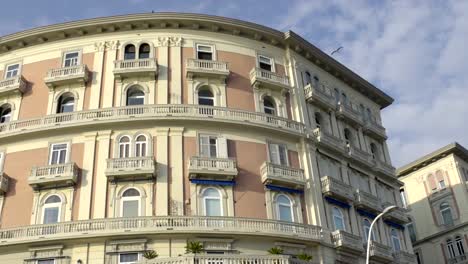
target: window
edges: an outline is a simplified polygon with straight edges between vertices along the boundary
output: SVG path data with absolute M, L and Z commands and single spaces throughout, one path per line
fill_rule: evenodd
M 270 58 L 265 56 L 261 56 L 261 54 L 258 58 L 259 62 L 259 67 L 264 70 L 269 71 L 273 71 L 273 60 Z
M 406 194 L 404 189 L 402 189 L 404 188 L 400 189 L 400 197 L 404 208 L 407 208 Z
M 203 201 L 205 212 L 205 216 L 221 216 L 223 215 L 222 211 L 221 198 L 220 191 L 214 188 L 208 188 L 204 190 L 203 195 Z
M 6 69 L 5 75 L 5 79 L 11 78 L 15 77 L 19 75 L 20 65 L 18 64 L 11 64 L 13 65 L 8 65 Z
M 50 195 L 45 201 L 43 208 L 43 224 L 49 224 L 58 223 L 60 220 L 61 202 L 62 202 L 59 196 L 55 195 Z
M 120 138 L 119 143 L 119 158 L 126 158 L 130 157 L 130 139 L 128 136 L 124 136 Z
M 274 164 L 288 166 L 287 150 L 286 146 L 279 144 L 270 143 L 269 145 L 268 143 L 269 157 L 270 161 Z
M 407 227 L 410 237 L 411 241 L 414 242 L 416 241 L 416 234 L 415 230 L 414 225 L 411 221 L 410 223 L 408 223 L 406 227 Z
M 305 74 L 305 85 L 311 84 L 312 82 L 312 78 L 310 72 L 306 71 Z
M 137 156 L 135 157 L 145 157 L 147 154 L 147 140 L 146 136 L 142 135 L 139 135 L 136 139 L 135 145 L 136 151 L 135 155 Z
M 4 104 L 4 105 L 0 107 L 0 123 L 5 123 L 10 121 L 11 119 L 11 115 L 12 111 L 11 110 L 11 106 L 8 104 Z
M 213 94 L 210 89 L 206 88 L 205 88 L 198 90 L 198 103 L 199 105 L 214 106 L 214 98 Z
M 345 231 L 346 230 L 345 225 L 344 217 L 342 212 L 339 208 L 335 207 L 333 207 L 332 210 L 333 223 L 334 223 L 335 230 L 341 230 Z
M 140 216 L 140 192 L 133 188 L 132 188 L 125 190 L 122 196 L 122 206 L 121 217 L 135 217 Z
M 455 238 L 455 242 L 457 250 L 457 252 L 459 256 L 463 256 L 465 255 L 465 251 L 463 241 L 461 236 L 456 236 Z
M 393 229 L 391 229 L 391 235 L 393 250 L 396 252 L 402 251 L 401 250 L 400 238 L 397 230 Z
M 67 157 L 68 148 L 68 144 L 66 143 L 62 143 L 60 144 L 52 144 L 51 148 L 50 159 L 49 164 L 51 165 L 58 164 L 62 164 L 66 163 Z
M 61 95 L 58 100 L 57 113 L 64 113 L 73 112 L 74 110 L 75 101 L 73 95 L 69 93 L 64 93 L 66 94 Z
M 145 43 L 140 45 L 139 50 L 138 58 L 141 59 L 146 59 L 150 57 L 150 51 L 151 49 L 149 45 Z
M 448 226 L 453 225 L 453 219 L 451 209 L 448 203 L 445 202 L 440 205 L 440 212 L 442 217 L 443 223 L 443 224 Z
M 293 222 L 293 218 L 292 203 L 289 197 L 285 196 L 287 195 L 279 194 L 276 199 L 278 220 L 282 221 Z
M 379 159 L 378 158 L 378 153 L 377 146 L 373 143 L 371 143 L 370 146 L 370 150 L 372 155 L 372 159 L 375 160 Z
M 274 100 L 270 97 L 268 96 L 263 99 L 264 113 L 272 115 L 276 115 L 276 110 Z
M 197 52 L 197 59 L 206 60 L 213 60 L 213 48 L 212 46 L 204 45 L 198 45 L 196 46 Z
M 65 53 L 64 57 L 63 66 L 66 67 L 70 67 L 79 65 L 79 52 L 68 52 L 70 53 Z
M 455 256 L 455 250 L 452 239 L 447 239 L 446 244 L 447 242 L 447 249 L 449 254 L 449 258 L 454 258 Z
M 40 264 L 55 264 L 55 260 L 53 259 L 45 259 L 41 260 L 37 260 L 37 262 L 35 263 Z
M 351 131 L 347 128 L 345 128 L 344 131 L 344 135 L 347 146 L 351 146 L 353 141 L 351 140 L 353 140 Z
M 363 222 L 364 237 L 366 241 L 367 241 L 367 240 L 369 236 L 371 223 L 368 219 L 364 219 Z M 371 240 L 374 241 L 375 239 L 375 235 L 373 232 L 371 235 Z
M 135 56 L 136 51 L 135 46 L 131 44 L 127 45 L 126 44 L 124 51 L 124 60 L 131 60 L 135 59 L 136 54 Z
M 139 260 L 139 254 L 137 253 L 123 253 L 119 254 L 119 264 L 133 264 L 138 262 Z
M 315 119 L 316 127 L 319 128 L 321 127 L 322 119 L 322 117 L 320 113 L 319 112 L 315 112 L 314 117 L 315 115 Z
M 145 100 L 145 96 L 144 92 L 140 89 L 135 87 L 131 87 L 133 88 L 129 88 L 127 92 L 127 104 L 128 106 L 135 105 L 143 105 Z

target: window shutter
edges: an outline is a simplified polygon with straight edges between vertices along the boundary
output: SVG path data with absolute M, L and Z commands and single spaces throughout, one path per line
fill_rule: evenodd
M 217 157 L 222 158 L 227 158 L 228 156 L 227 143 L 227 139 L 223 137 L 219 137 L 218 139 L 217 137 L 217 146 L 218 150 Z

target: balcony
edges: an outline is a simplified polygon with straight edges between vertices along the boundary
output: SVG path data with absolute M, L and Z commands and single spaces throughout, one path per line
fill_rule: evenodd
M 381 125 L 379 124 L 375 118 L 370 118 L 372 119 L 367 119 L 365 123 L 364 124 L 363 130 L 364 132 L 372 135 L 378 138 L 385 140 L 387 139 L 386 133 L 386 129 Z
M 390 247 L 374 241 L 371 241 L 370 249 L 370 253 L 369 255 L 371 260 L 380 261 L 378 262 L 387 263 L 391 263 L 394 259 L 392 253 L 392 248 Z
M 380 212 L 382 210 L 378 197 L 375 196 L 371 194 L 361 190 L 356 190 L 354 194 L 355 200 L 355 207 L 357 208 L 376 213 Z
M 75 66 L 53 69 L 48 71 L 44 81 L 49 88 L 53 88 L 61 85 L 76 84 L 80 84 L 85 85 L 89 78 L 89 71 L 86 65 L 79 65 Z
M 264 184 L 269 184 L 282 187 L 297 189 L 303 189 L 305 185 L 305 181 L 304 172 L 302 169 L 293 168 L 288 166 L 279 165 L 268 162 L 265 162 L 261 167 L 260 172 L 261 170 L 262 180 Z
M 359 256 L 364 250 L 364 249 L 362 245 L 362 238 L 359 236 L 354 235 L 350 233 L 341 230 L 337 230 L 331 233 L 331 239 L 333 244 L 335 248 L 341 251 L 358 254 Z
M 228 63 L 226 62 L 208 60 L 192 59 L 188 59 L 186 62 L 186 74 L 188 79 L 192 79 L 196 77 L 214 77 L 224 79 L 228 76 L 230 72 L 228 67 Z
M 147 179 L 151 179 L 156 177 L 156 163 L 153 157 L 133 157 L 129 158 L 116 158 L 107 160 L 107 167 L 105 173 L 109 180 L 113 181 L 118 180 L 130 180 Z
M 411 264 L 416 263 L 416 256 L 413 254 L 403 251 L 393 252 L 394 261 L 395 263 L 402 264 Z
M 252 87 L 260 88 L 266 88 L 279 91 L 290 90 L 290 85 L 288 77 L 272 72 L 258 68 L 253 68 L 250 72 L 250 79 Z
M 189 161 L 189 175 L 190 179 L 200 179 L 217 180 L 232 181 L 238 173 L 237 167 L 237 163 L 235 159 L 210 157 L 192 156 Z
M 345 151 L 346 146 L 344 141 L 337 137 L 327 132 L 320 128 L 315 128 L 312 133 L 318 145 L 323 147 L 334 151 L 340 153 L 344 153 Z
M 312 102 L 318 105 L 327 110 L 334 109 L 336 108 L 336 103 L 335 99 L 330 90 L 321 84 L 308 84 L 304 89 L 306 101 Z
M 156 78 L 158 71 L 158 67 L 157 60 L 153 58 L 149 58 L 147 59 L 120 60 L 114 61 L 114 68 L 113 72 L 116 79 L 121 80 L 125 78 L 136 77 L 145 77 Z
M 345 201 L 349 201 L 353 200 L 353 196 L 352 187 L 349 185 L 343 182 L 342 181 L 329 176 L 325 176 L 321 178 L 322 193 L 326 196 Z
M 391 177 L 396 177 L 395 168 L 385 162 L 378 159 L 374 159 L 376 160 L 373 160 L 374 165 L 373 169 L 377 172 Z
M 183 216 L 168 216 L 166 217 L 145 217 L 123 218 L 110 218 L 68 222 L 62 222 L 54 224 L 40 225 L 34 225 L 5 229 L 0 229 L 0 243 L 2 246 L 23 243 L 46 241 L 63 241 L 66 239 L 83 239 L 97 237 L 124 237 L 130 234 L 146 236 L 156 234 L 166 236 L 172 234 L 217 235 L 245 235 L 269 237 L 276 239 L 281 238 L 310 243 L 314 242 L 318 243 L 323 241 L 323 237 L 322 228 L 318 226 L 272 220 L 229 217 L 213 217 L 195 216 L 191 217 Z
M 28 178 L 28 182 L 34 190 L 45 188 L 63 187 L 72 186 L 77 183 L 77 178 L 79 173 L 79 169 L 75 163 L 66 163 L 64 164 L 59 164 L 43 166 L 34 167 L 32 168 L 30 177 Z
M 363 124 L 363 120 L 362 120 L 360 112 L 358 110 L 354 109 L 350 103 L 345 103 L 339 102 L 337 108 L 337 117 L 344 119 L 356 125 L 358 125 L 362 126 Z
M 7 176 L 2 172 L 0 172 L 0 194 L 2 194 L 2 195 L 8 192 L 9 182 L 9 177 Z
M 23 77 L 21 76 L 16 76 L 16 77 L 5 79 L 0 81 L 0 95 L 19 94 L 23 94 L 27 89 L 27 83 Z
M 356 161 L 366 166 L 372 166 L 373 164 L 372 160 L 371 159 L 371 155 L 365 151 L 360 149 L 356 146 L 354 146 L 350 144 L 349 143 L 347 147 L 349 156 Z
M 392 210 L 386 214 L 385 214 L 383 218 L 390 221 L 395 222 L 399 224 L 405 224 L 409 222 L 409 219 L 406 213 L 406 209 L 399 207 L 393 210 Z M 393 204 L 388 203 L 384 203 L 383 206 L 383 208 L 393 205 Z

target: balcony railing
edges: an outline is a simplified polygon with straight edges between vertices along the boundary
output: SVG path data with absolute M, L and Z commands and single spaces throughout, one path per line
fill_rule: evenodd
M 289 187 L 297 189 L 303 189 L 305 184 L 304 170 L 300 169 L 271 163 L 272 162 L 265 162 L 261 167 L 260 172 L 261 170 L 262 180 L 264 184 L 270 184 L 285 187 Z
M 314 102 L 319 105 L 327 109 L 335 109 L 336 107 L 336 101 L 332 93 L 328 88 L 321 84 L 309 84 L 305 86 L 305 96 L 306 100 Z
M 128 179 L 151 178 L 156 177 L 156 163 L 153 157 L 147 156 L 149 157 L 137 157 L 119 158 L 107 159 L 107 167 L 105 172 L 107 176 L 110 180 Z
M 325 176 L 321 178 L 322 193 L 326 196 L 328 196 L 336 198 L 339 200 L 351 201 L 354 197 L 353 196 L 352 187 L 338 179 L 334 178 L 330 176 Z
M 340 153 L 344 153 L 345 151 L 346 146 L 344 141 L 337 137 L 327 132 L 320 128 L 315 128 L 312 133 L 314 137 L 318 144 L 329 149 L 336 151 Z
M 365 120 L 364 128 L 364 132 L 370 133 L 382 139 L 387 139 L 386 133 L 386 129 L 381 125 L 380 125 L 374 117 L 369 118 L 371 119 L 367 118 L 366 122 Z
M 204 157 L 200 156 L 192 156 L 189 161 L 189 170 L 190 178 L 218 179 L 219 180 L 232 180 L 238 173 L 236 160 L 231 158 Z
M 217 76 L 224 77 L 228 76 L 230 72 L 228 66 L 227 62 L 207 60 L 193 59 L 188 59 L 186 62 L 186 67 L 187 77 L 192 78 L 196 76 Z
M 84 84 L 88 81 L 89 77 L 89 71 L 86 65 L 78 65 L 76 66 L 66 67 L 54 69 L 49 70 L 44 80 L 48 87 L 54 87 L 59 85 L 75 83 L 79 83 Z
M 416 256 L 413 254 L 403 251 L 397 251 L 399 252 L 394 252 L 393 255 L 395 262 L 399 264 L 411 264 L 416 263 Z
M 117 218 L 98 219 L 42 225 L 35 225 L 6 229 L 0 229 L 0 245 L 20 243 L 45 240 L 62 240 L 68 238 L 77 238 L 109 236 L 127 236 L 130 234 L 142 234 L 140 235 L 181 233 L 188 234 L 230 234 L 253 235 L 290 238 L 291 239 L 307 241 L 315 241 L 319 242 L 323 240 L 322 228 L 318 226 L 271 220 L 228 217 L 212 217 L 196 216 L 192 217 L 180 216 L 169 216 L 167 217 L 151 217 Z
M 155 264 L 195 264 L 193 263 L 202 264 L 247 264 L 251 263 L 266 264 L 312 264 L 316 262 L 301 261 L 301 260 L 293 258 L 287 255 L 257 255 L 229 254 L 215 255 L 217 254 L 202 255 L 198 254 L 193 256 L 185 256 L 166 258 L 156 258 L 152 260 L 142 261 L 136 263 Z
M 359 147 L 349 144 L 347 145 L 348 153 L 352 159 L 353 158 L 356 161 L 367 166 L 372 166 L 373 164 L 371 157 L 371 155 L 367 152 L 363 150 L 359 149 Z
M 50 115 L 43 117 L 16 121 L 0 124 L 0 137 L 7 134 L 16 134 L 49 129 L 56 129 L 59 127 L 68 127 L 82 125 L 91 125 L 96 126 L 101 122 L 103 123 L 148 120 L 197 120 L 207 122 L 211 122 L 215 121 L 227 123 L 236 123 L 246 126 L 252 126 L 272 129 L 295 134 L 304 135 L 305 131 L 304 124 L 284 118 L 260 113 L 228 108 L 197 105 L 144 105 L 140 106 L 130 106 L 114 108 L 108 108 Z
M 120 60 L 114 61 L 114 71 L 113 69 L 114 74 L 117 79 L 121 79 L 127 77 L 146 76 L 154 78 L 157 74 L 158 68 L 157 60 L 153 58 L 148 58 L 146 59 Z
M 71 186 L 76 184 L 77 178 L 79 173 L 79 169 L 74 162 L 69 163 L 49 165 L 45 166 L 37 166 L 32 168 L 30 177 L 28 179 L 29 184 L 35 189 L 39 189 L 45 187 Z
M 11 93 L 22 93 L 26 92 L 27 88 L 27 83 L 23 77 L 21 76 L 15 76 L 17 77 L 7 78 L 9 79 L 0 80 L 0 95 L 3 95 Z
M 277 89 L 281 90 L 290 88 L 290 85 L 288 77 L 283 75 L 278 74 L 270 71 L 264 70 L 260 68 L 253 68 L 250 72 L 250 77 L 251 85 L 254 87 L 260 86 L 267 87 L 273 89 Z
M 341 230 L 337 230 L 331 233 L 331 239 L 333 244 L 335 248 L 338 248 L 342 250 L 358 253 L 359 254 L 364 251 L 364 249 L 362 245 L 362 238 L 359 236 L 354 235 L 350 233 Z
M 9 182 L 9 177 L 4 174 L 4 173 L 0 171 L 0 194 L 4 194 L 8 192 Z
M 359 111 L 352 106 L 350 102 L 346 103 L 340 102 L 338 103 L 337 112 L 337 117 L 341 117 L 346 119 L 351 122 L 359 125 L 363 125 L 363 120 L 361 115 Z
M 367 192 L 360 190 L 356 190 L 355 193 L 355 207 L 360 208 L 374 212 L 380 212 L 382 209 L 381 205 L 379 201 L 378 197 L 375 196 Z
M 370 258 L 374 260 L 377 260 L 381 262 L 388 263 L 393 261 L 392 248 L 390 247 L 374 241 L 371 241 L 370 250 Z

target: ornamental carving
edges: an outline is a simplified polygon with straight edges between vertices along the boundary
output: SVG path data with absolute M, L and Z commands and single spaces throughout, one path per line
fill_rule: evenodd
M 171 36 L 167 37 L 158 37 L 157 41 L 157 45 L 160 46 L 166 46 L 170 47 L 177 46 L 182 46 L 183 39 L 182 37 L 178 37 Z

